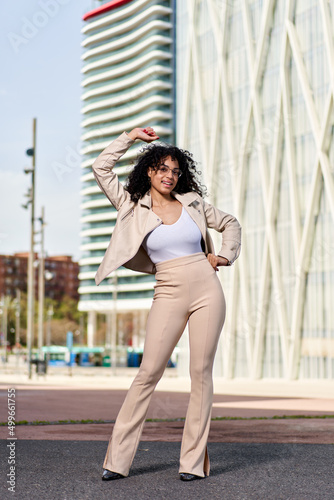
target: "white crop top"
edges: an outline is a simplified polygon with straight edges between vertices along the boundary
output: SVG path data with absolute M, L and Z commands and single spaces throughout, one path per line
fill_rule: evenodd
M 182 212 L 180 218 L 172 225 L 161 224 L 147 235 L 144 239 L 143 246 L 154 264 L 167 260 L 204 251 L 201 249 L 201 240 L 202 236 L 199 228 L 182 206 Z

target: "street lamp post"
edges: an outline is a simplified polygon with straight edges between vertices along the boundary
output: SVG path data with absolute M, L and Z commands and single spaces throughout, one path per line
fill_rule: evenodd
M 19 360 L 20 352 L 19 348 L 20 342 L 20 325 L 21 303 L 21 292 L 19 288 L 16 288 L 16 299 L 14 300 L 16 308 L 15 313 L 15 337 L 16 359 L 16 365 L 18 369 L 19 364 Z
M 16 308 L 15 315 L 16 319 L 15 336 L 15 344 L 17 348 L 20 343 L 20 323 L 21 303 L 21 290 L 18 288 L 16 288 L 16 297 L 15 302 Z
M 32 348 L 34 333 L 34 296 L 35 292 L 34 287 L 34 238 L 35 234 L 34 231 L 35 209 L 35 167 L 36 145 L 36 117 L 33 120 L 33 147 L 26 151 L 27 155 L 32 157 L 32 165 L 31 169 L 25 169 L 25 173 L 32 173 L 31 182 L 30 197 L 25 208 L 30 204 L 31 206 L 31 216 L 30 239 L 30 249 L 28 263 L 28 296 L 27 319 L 27 339 L 28 361 L 28 376 L 30 380 L 32 376 L 32 366 L 31 362 L 32 354 Z
M 6 296 L 2 295 L 0 306 L 2 308 L 1 312 L 2 316 L 2 332 L 3 338 L 4 354 L 4 358 L 3 356 L 4 363 L 7 363 L 7 320 L 8 304 L 8 300 Z
M 41 238 L 41 245 L 39 263 L 39 271 L 38 294 L 39 300 L 38 323 L 38 341 L 39 359 L 43 359 L 42 347 L 43 345 L 43 330 L 44 308 L 45 282 L 45 277 L 44 273 L 45 269 L 44 260 L 44 229 L 45 225 L 44 218 L 44 207 L 42 207 L 41 212 L 41 216 L 39 219 L 41 226 L 40 232 Z

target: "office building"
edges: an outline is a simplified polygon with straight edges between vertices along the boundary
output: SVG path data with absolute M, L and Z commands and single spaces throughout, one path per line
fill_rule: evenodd
M 334 43 L 333 38 L 334 2 L 317 0 L 266 0 L 225 1 L 221 0 L 185 2 L 178 0 L 176 13 L 177 41 L 177 144 L 190 150 L 198 160 L 210 195 L 209 200 L 219 208 L 236 216 L 241 223 L 243 240 L 240 257 L 232 268 L 221 268 L 219 273 L 227 299 L 227 314 L 214 373 L 229 379 L 268 379 L 285 380 L 334 379 L 334 145 L 333 138 L 334 124 L 333 93 Z
M 66 296 L 76 300 L 79 298 L 78 291 L 79 279 L 78 281 L 79 266 L 77 262 L 73 262 L 71 256 L 61 255 L 57 256 L 47 256 L 44 258 L 45 278 L 45 297 L 60 301 Z M 27 277 L 29 252 L 22 252 L 11 255 L 0 255 L 0 296 L 16 297 L 17 290 L 27 293 Z M 38 255 L 36 252 L 34 269 L 35 275 L 35 299 L 38 300 L 38 261 Z
M 130 312 L 133 317 L 134 344 L 140 344 L 139 336 L 143 334 L 147 312 L 150 307 L 153 294 L 154 277 L 134 272 L 123 267 L 113 273 L 97 287 L 94 278 L 110 240 L 117 213 L 98 186 L 92 172 L 92 164 L 101 151 L 124 131 L 129 131 L 136 127 L 153 126 L 163 141 L 171 142 L 175 141 L 174 106 L 174 29 L 172 1 L 140 0 L 127 1 L 115 0 L 103 3 L 84 15 L 83 39 L 82 122 L 83 133 L 82 168 L 82 198 L 80 278 L 80 298 L 79 309 L 88 312 L 88 345 L 94 345 L 96 318 L 97 313 L 106 314 L 108 327 L 107 335 L 111 335 L 113 316 L 118 314 L 118 319 Z M 122 183 L 125 179 L 142 144 L 135 143 L 118 163 L 115 170 Z

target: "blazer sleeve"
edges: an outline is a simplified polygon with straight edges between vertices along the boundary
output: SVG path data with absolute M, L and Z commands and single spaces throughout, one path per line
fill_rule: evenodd
M 239 256 L 241 248 L 241 227 L 237 219 L 233 216 L 218 209 L 212 205 L 204 201 L 204 210 L 207 222 L 207 227 L 215 229 L 222 234 L 222 245 L 218 255 L 227 259 L 231 265 Z
M 95 178 L 100 188 L 105 194 L 112 204 L 117 210 L 121 207 L 125 200 L 130 197 L 129 193 L 126 191 L 113 170 L 116 163 L 119 159 L 129 148 L 135 141 L 129 137 L 129 135 L 124 131 L 121 135 L 104 149 L 93 163 L 92 167 Z

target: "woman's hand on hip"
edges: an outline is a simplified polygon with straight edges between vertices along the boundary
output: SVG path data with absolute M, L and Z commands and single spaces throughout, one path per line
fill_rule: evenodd
M 139 139 L 149 143 L 154 141 L 155 140 L 159 139 L 159 135 L 158 137 L 152 127 L 147 127 L 145 128 L 136 128 L 132 130 L 127 134 L 131 137 L 130 138 L 134 140 Z
M 218 266 L 227 266 L 229 265 L 229 261 L 226 258 L 212 254 L 208 253 L 207 258 L 209 262 L 212 266 L 215 271 L 219 271 Z

